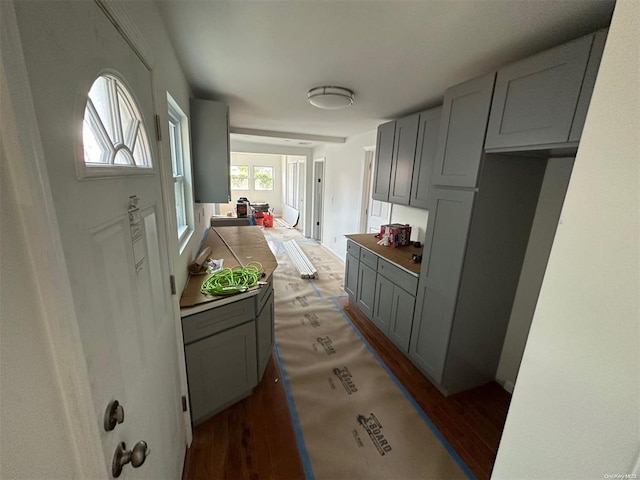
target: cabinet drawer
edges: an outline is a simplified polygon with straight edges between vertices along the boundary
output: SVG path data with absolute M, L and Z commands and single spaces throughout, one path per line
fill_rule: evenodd
M 364 248 L 361 247 L 359 261 L 375 270 L 377 269 L 378 261 L 378 256 L 372 252 Z
M 393 283 L 412 295 L 415 295 L 417 289 L 418 279 L 417 277 L 407 272 L 387 261 L 381 258 L 378 263 L 377 272 L 382 275 Z
M 347 253 L 353 256 L 357 259 L 358 259 L 360 255 L 361 247 L 357 244 L 351 240 L 347 240 Z
M 255 315 L 254 302 L 254 298 L 251 297 L 241 300 L 193 315 L 183 318 L 182 323 L 184 341 L 185 345 L 200 339 L 252 320 Z

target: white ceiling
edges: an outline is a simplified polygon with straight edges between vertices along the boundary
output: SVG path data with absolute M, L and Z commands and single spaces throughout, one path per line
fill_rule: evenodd
M 346 137 L 374 129 L 381 122 L 439 104 L 446 88 L 509 63 L 609 25 L 614 0 L 326 0 L 250 0 L 168 1 L 156 0 L 181 63 L 197 97 L 225 101 L 229 106 L 232 129 L 269 138 L 274 130 L 299 142 L 310 136 Z M 341 110 L 320 110 L 307 103 L 307 90 L 319 85 L 339 85 L 354 90 L 356 98 L 354 106 Z M 311 137 L 315 146 L 319 138 Z

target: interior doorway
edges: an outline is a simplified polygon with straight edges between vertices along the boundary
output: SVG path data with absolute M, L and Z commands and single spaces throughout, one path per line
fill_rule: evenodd
M 322 222 L 324 186 L 324 168 L 325 158 L 318 158 L 313 160 L 313 173 L 312 224 L 312 235 L 314 239 L 321 242 L 322 240 Z
M 360 233 L 379 233 L 381 225 L 389 224 L 391 216 L 391 203 L 385 202 L 372 199 L 373 183 L 373 174 L 375 167 L 375 147 L 366 147 L 364 159 L 363 192 L 360 228 Z

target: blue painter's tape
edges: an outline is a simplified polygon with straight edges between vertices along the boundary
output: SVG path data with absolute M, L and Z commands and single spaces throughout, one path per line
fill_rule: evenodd
M 470 480 L 476 480 L 476 477 L 470 469 L 450 444 L 444 437 L 431 420 L 394 374 L 383 361 L 347 315 L 342 308 L 337 302 L 337 297 L 329 297 L 335 308 L 341 313 L 343 317 L 355 332 L 374 357 L 379 364 L 386 372 L 414 408 L 436 437 L 443 445 L 448 452 Z
M 282 377 L 288 405 L 292 420 L 293 426 L 306 480 L 314 480 L 315 478 L 303 435 L 291 389 L 289 378 L 283 361 L 281 357 L 279 346 L 276 339 L 275 346 L 275 351 Z
M 319 290 L 318 290 L 313 281 L 314 280 L 308 279 L 307 280 L 307 281 L 314 291 L 319 298 L 323 298 L 323 296 Z

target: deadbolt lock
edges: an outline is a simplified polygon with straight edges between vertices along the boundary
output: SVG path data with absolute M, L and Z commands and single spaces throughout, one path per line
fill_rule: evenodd
M 104 421 L 104 428 L 106 431 L 110 431 L 114 430 L 117 424 L 123 423 L 124 419 L 124 410 L 117 400 L 114 400 L 109 403 L 105 412 Z

